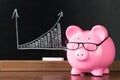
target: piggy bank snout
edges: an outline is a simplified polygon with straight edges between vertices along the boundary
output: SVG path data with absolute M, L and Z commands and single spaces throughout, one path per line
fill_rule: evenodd
M 76 53 L 76 58 L 79 60 L 84 60 L 88 59 L 89 53 L 87 51 L 83 50 L 77 50 Z

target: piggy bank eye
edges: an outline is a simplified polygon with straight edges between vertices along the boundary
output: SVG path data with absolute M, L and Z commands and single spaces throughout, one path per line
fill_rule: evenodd
M 77 39 L 79 40 L 81 38 L 78 37 Z
M 90 38 L 87 39 L 90 40 Z

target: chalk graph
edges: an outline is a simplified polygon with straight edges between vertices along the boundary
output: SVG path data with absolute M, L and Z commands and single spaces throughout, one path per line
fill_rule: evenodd
M 51 28 L 51 29 L 47 31 L 47 32 L 43 34 L 39 37 L 29 42 L 23 44 L 19 44 L 18 28 L 18 20 L 19 16 L 17 10 L 18 9 L 14 9 L 12 16 L 12 19 L 16 18 L 15 19 L 16 33 L 17 47 L 18 50 L 22 50 L 33 49 L 48 50 L 65 50 L 65 48 L 66 47 L 62 46 L 61 31 L 61 26 L 59 22 L 60 20 L 63 16 L 63 12 L 62 11 L 58 14 L 58 18 L 56 22 Z

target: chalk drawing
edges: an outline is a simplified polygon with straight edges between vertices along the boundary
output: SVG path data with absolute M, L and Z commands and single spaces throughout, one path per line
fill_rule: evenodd
M 63 16 L 63 12 L 62 11 L 58 14 L 58 18 L 54 25 L 53 24 L 53 28 L 52 26 L 51 29 L 47 31 L 47 32 L 43 34 L 39 37 L 29 42 L 23 44 L 19 44 L 18 29 L 18 20 L 19 16 L 17 10 L 18 9 L 14 9 L 12 16 L 12 19 L 16 18 L 15 19 L 16 33 L 17 47 L 18 50 L 24 50 L 33 49 L 48 50 L 65 50 L 65 48 L 66 47 L 62 46 L 61 31 L 61 26 L 59 22 L 60 20 Z
M 17 50 L 19 48 L 19 44 L 18 31 L 18 22 L 17 18 L 19 18 L 19 16 L 17 10 L 18 9 L 14 9 L 12 16 L 12 20 L 15 16 L 15 20 L 16 30 L 16 36 L 17 40 L 16 38 L 17 42 Z

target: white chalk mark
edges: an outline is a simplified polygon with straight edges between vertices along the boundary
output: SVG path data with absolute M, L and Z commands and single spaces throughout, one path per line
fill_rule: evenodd
M 18 19 L 16 19 L 20 17 L 19 16 L 17 10 L 18 9 L 14 9 L 12 16 L 12 19 L 16 18 L 15 19 L 16 31 L 17 44 L 17 48 L 19 48 L 19 44 L 18 31 Z
M 57 33 L 58 37 L 58 41 L 60 41 L 58 43 L 59 47 L 62 47 L 61 34 L 61 30 L 60 23 L 57 24 L 58 34 Z
M 47 45 L 49 49 L 51 46 L 51 38 L 50 40 L 51 37 L 49 32 L 47 35 L 47 41 L 48 45 Z
M 64 46 L 62 46 L 61 35 L 61 28 L 60 23 L 58 23 L 60 20 L 62 16 L 63 18 L 63 12 L 61 12 L 57 15 L 59 16 L 56 22 L 53 26 L 52 28 L 42 35 L 34 40 L 24 44 L 19 45 L 18 30 L 18 19 L 17 19 L 19 16 L 17 10 L 18 9 L 14 9 L 12 16 L 12 20 L 15 16 L 16 27 L 16 31 L 17 45 L 17 49 L 21 50 L 34 49 L 50 50 L 66 50 Z
M 42 61 L 64 61 L 64 58 L 62 57 L 42 57 Z
M 20 17 L 19 16 L 17 10 L 18 9 L 14 9 L 12 16 L 12 20 L 15 16 L 15 19 L 18 20 L 16 18 Z
M 54 29 L 54 28 L 58 23 L 60 20 L 62 16 L 63 18 L 63 12 L 62 11 L 58 14 L 59 18 L 58 19 L 51 29 L 42 35 L 41 36 L 41 37 L 45 35 Z

